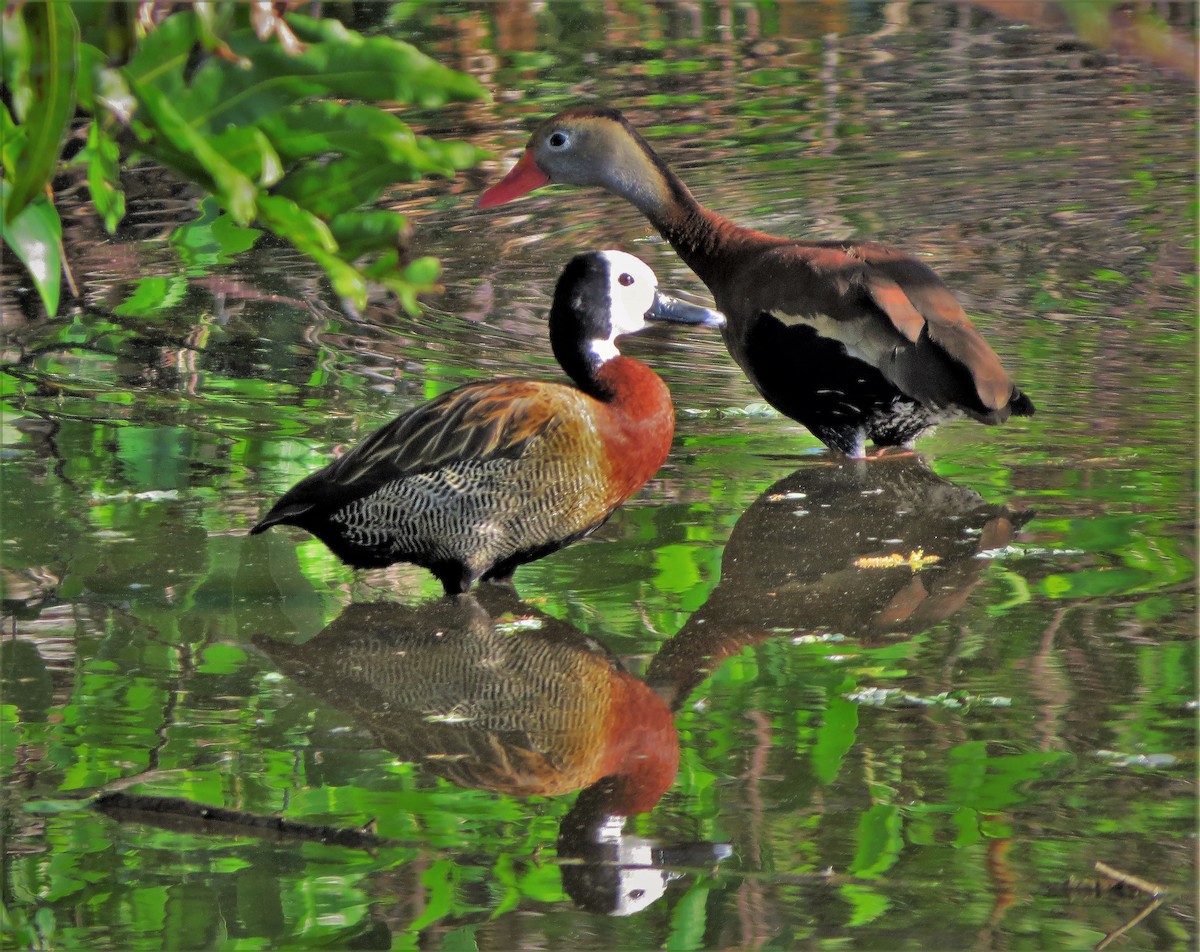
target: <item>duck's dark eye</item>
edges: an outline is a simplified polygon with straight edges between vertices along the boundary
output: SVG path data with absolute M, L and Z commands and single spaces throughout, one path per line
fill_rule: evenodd
M 568 139 L 565 133 L 559 132 L 553 132 L 548 139 L 548 144 L 553 148 L 563 148 L 567 143 Z
M 635 279 L 629 273 L 621 273 L 618 278 L 618 283 L 623 286 L 627 287 L 633 284 Z

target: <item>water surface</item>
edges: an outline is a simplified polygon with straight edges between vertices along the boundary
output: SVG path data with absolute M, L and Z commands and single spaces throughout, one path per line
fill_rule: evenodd
M 412 318 L 381 297 L 365 314 L 347 317 L 306 259 L 264 245 L 229 263 L 168 238 L 195 205 L 151 168 L 130 174 L 131 216 L 110 242 L 82 204 L 64 222 L 83 300 L 50 322 L 7 268 L 3 281 L 3 707 L 5 938 L 22 947 L 679 948 L 740 947 L 1089 948 L 1133 919 L 1151 898 L 1098 875 L 1096 860 L 1170 889 L 1165 902 L 1120 939 L 1123 948 L 1189 948 L 1195 944 L 1195 94 L 1172 74 L 962 5 L 837 3 L 755 7 L 434 6 L 387 27 L 489 83 L 494 101 L 423 119 L 434 133 L 471 138 L 497 155 L 478 172 L 391 193 L 414 224 L 414 251 L 442 258 L 445 289 Z M 658 329 L 626 346 L 667 378 L 679 408 L 675 449 L 661 473 L 592 538 L 516 572 L 516 591 L 451 606 L 428 574 L 408 566 L 355 576 L 302 532 L 244 533 L 291 483 L 399 412 L 457 384 L 503 374 L 555 376 L 543 325 L 555 276 L 577 250 L 616 246 L 644 257 L 666 287 L 705 300 L 705 290 L 630 206 L 594 191 L 555 188 L 487 213 L 471 204 L 519 152 L 534 121 L 580 100 L 620 105 L 702 199 L 735 220 L 781 234 L 887 239 L 922 257 L 951 285 L 1040 412 L 1001 428 L 954 424 L 921 443 L 921 457 L 864 465 L 839 462 L 801 427 L 770 412 L 705 329 Z M 297 827 L 288 837 L 90 808 L 87 797 L 111 791 L 176 798 L 376 838 L 335 845 Z M 531 676 L 520 659 L 542 641 L 554 660 Z M 478 651 L 511 659 L 481 675 Z M 409 687 L 454 686 L 433 699 Z

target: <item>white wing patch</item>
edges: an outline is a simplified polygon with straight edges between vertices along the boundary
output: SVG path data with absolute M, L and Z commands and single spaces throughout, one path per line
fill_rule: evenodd
M 885 365 L 893 348 L 900 342 L 900 335 L 894 335 L 897 339 L 889 342 L 887 334 L 870 334 L 873 322 L 868 318 L 858 318 L 847 321 L 838 321 L 825 314 L 795 315 L 771 310 L 770 315 L 788 327 L 803 326 L 813 329 L 820 337 L 842 343 L 849 355 L 881 369 Z

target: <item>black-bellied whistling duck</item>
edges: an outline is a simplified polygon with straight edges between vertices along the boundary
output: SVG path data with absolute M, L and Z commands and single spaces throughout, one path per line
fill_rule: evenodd
M 1035 412 L 1032 402 L 1014 384 L 950 291 L 927 265 L 896 249 L 866 241 L 801 241 L 772 236 L 737 225 L 702 206 L 619 111 L 610 108 L 574 107 L 539 124 L 517 166 L 479 198 L 479 207 L 497 206 L 550 183 L 599 186 L 633 203 L 708 287 L 728 320 L 722 333 L 731 355 L 765 399 L 779 411 L 803 424 L 826 445 L 854 457 L 864 456 L 868 437 L 879 447 L 908 446 L 940 423 L 965 416 L 990 424 Z
M 674 430 L 673 406 L 666 385 L 647 365 L 618 353 L 616 338 L 645 329 L 647 320 L 721 324 L 721 315 L 660 294 L 654 273 L 641 260 L 617 250 L 582 254 L 569 261 L 556 287 L 548 325 L 553 353 L 575 385 L 511 378 L 462 386 L 400 416 L 345 455 L 294 485 L 250 532 L 259 533 L 277 524 L 297 525 L 318 537 L 342 560 L 361 569 L 408 561 L 433 571 L 448 595 L 466 592 L 478 579 L 506 581 L 518 566 L 547 555 L 593 531 L 655 474 L 667 456 Z

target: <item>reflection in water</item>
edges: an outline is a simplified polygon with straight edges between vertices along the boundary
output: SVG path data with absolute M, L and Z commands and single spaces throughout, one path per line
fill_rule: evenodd
M 1015 531 L 1033 515 L 986 503 L 978 493 L 937 476 L 918 454 L 867 462 L 850 460 L 804 467 L 770 486 L 739 519 L 724 550 L 720 580 L 707 601 L 659 652 L 650 667 L 648 681 L 670 691 L 690 690 L 726 657 L 775 634 L 835 634 L 867 640 L 891 633 L 916 634 L 949 617 L 965 603 L 987 563 L 979 553 L 1009 545 Z
M 295 682 L 352 718 L 387 750 L 461 786 L 519 796 L 552 796 L 583 790 L 561 827 L 558 848 L 560 857 L 580 861 L 563 866 L 563 885 L 581 906 L 618 915 L 634 913 L 662 896 L 668 881 L 679 876 L 665 867 L 710 865 L 730 854 L 727 845 L 706 843 L 674 847 L 623 834 L 624 818 L 651 810 L 674 780 L 679 764 L 678 740 L 671 711 L 659 695 L 625 669 L 602 645 L 577 630 L 520 602 L 513 591 L 488 585 L 477 595 L 413 606 L 354 603 L 316 637 L 300 646 L 260 639 L 256 642 Z

